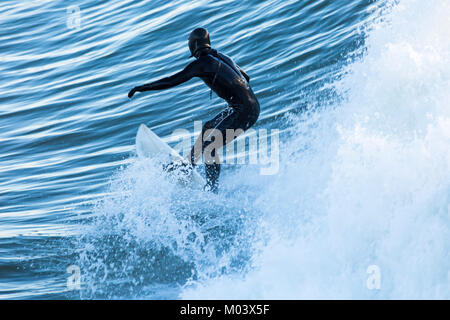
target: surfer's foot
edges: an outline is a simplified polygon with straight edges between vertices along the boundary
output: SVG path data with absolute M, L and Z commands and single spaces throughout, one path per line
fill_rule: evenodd
M 218 192 L 218 185 L 216 184 L 213 185 L 209 183 L 207 183 L 203 188 L 204 191 L 211 192 L 215 194 L 219 193 Z
M 210 164 L 206 163 L 205 166 L 206 180 L 207 182 L 205 186 L 204 185 L 204 190 L 207 191 L 212 192 L 217 194 L 218 192 L 219 181 L 220 169 L 220 164 L 216 163 L 212 163 Z

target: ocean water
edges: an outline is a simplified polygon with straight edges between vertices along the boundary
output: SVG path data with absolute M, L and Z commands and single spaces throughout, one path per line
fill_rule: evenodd
M 450 103 L 450 2 L 429 0 L 202 1 L 76 1 L 4 1 L 0 5 L 0 265 L 0 299 L 207 299 L 211 298 L 258 299 L 326 299 L 450 299 Z M 164 178 L 154 161 L 136 156 L 135 137 L 139 124 L 144 123 L 173 145 L 172 132 L 178 129 L 193 130 L 195 121 L 209 119 L 226 106 L 197 79 L 169 90 L 138 94 L 130 101 L 126 95 L 131 88 L 176 72 L 190 62 L 187 38 L 191 30 L 202 25 L 210 30 L 212 46 L 229 55 L 251 76 L 251 84 L 261 104 L 261 115 L 254 129 L 279 130 L 279 168 L 275 175 L 261 175 L 259 165 L 226 166 L 221 175 L 221 189 L 217 195 L 185 189 Z

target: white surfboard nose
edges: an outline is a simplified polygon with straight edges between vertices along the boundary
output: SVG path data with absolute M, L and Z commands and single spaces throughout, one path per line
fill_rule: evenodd
M 178 161 L 182 162 L 185 160 L 181 156 L 144 124 L 140 124 L 136 137 L 136 151 L 139 157 L 150 158 L 159 157 L 157 158 L 167 159 L 167 161 Z M 191 177 L 191 187 L 198 188 L 203 188 L 204 184 L 205 184 L 204 180 L 196 170 L 193 170 Z

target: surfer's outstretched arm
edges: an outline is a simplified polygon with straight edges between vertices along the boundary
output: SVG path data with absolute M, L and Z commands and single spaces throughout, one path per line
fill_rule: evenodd
M 153 90 L 159 90 L 171 88 L 178 85 L 183 83 L 198 75 L 198 70 L 197 61 L 193 61 L 195 62 L 190 63 L 186 68 L 179 72 L 171 76 L 158 80 L 154 82 L 135 87 L 129 92 L 128 97 L 131 98 L 135 92 L 141 92 Z

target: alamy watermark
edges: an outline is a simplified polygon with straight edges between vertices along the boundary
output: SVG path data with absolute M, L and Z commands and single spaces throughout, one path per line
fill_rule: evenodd
M 66 287 L 67 285 L 67 290 L 81 290 L 81 271 L 79 267 L 75 265 L 71 265 L 67 267 L 66 272 L 71 275 L 67 278 Z
M 378 265 L 371 265 L 367 268 L 366 272 L 369 276 L 366 281 L 366 285 L 367 289 L 372 290 L 380 290 L 381 284 L 381 271 Z
M 68 7 L 67 8 L 67 13 L 68 15 L 66 24 L 69 29 L 81 29 L 81 11 L 79 6 L 77 5 L 72 5 Z

